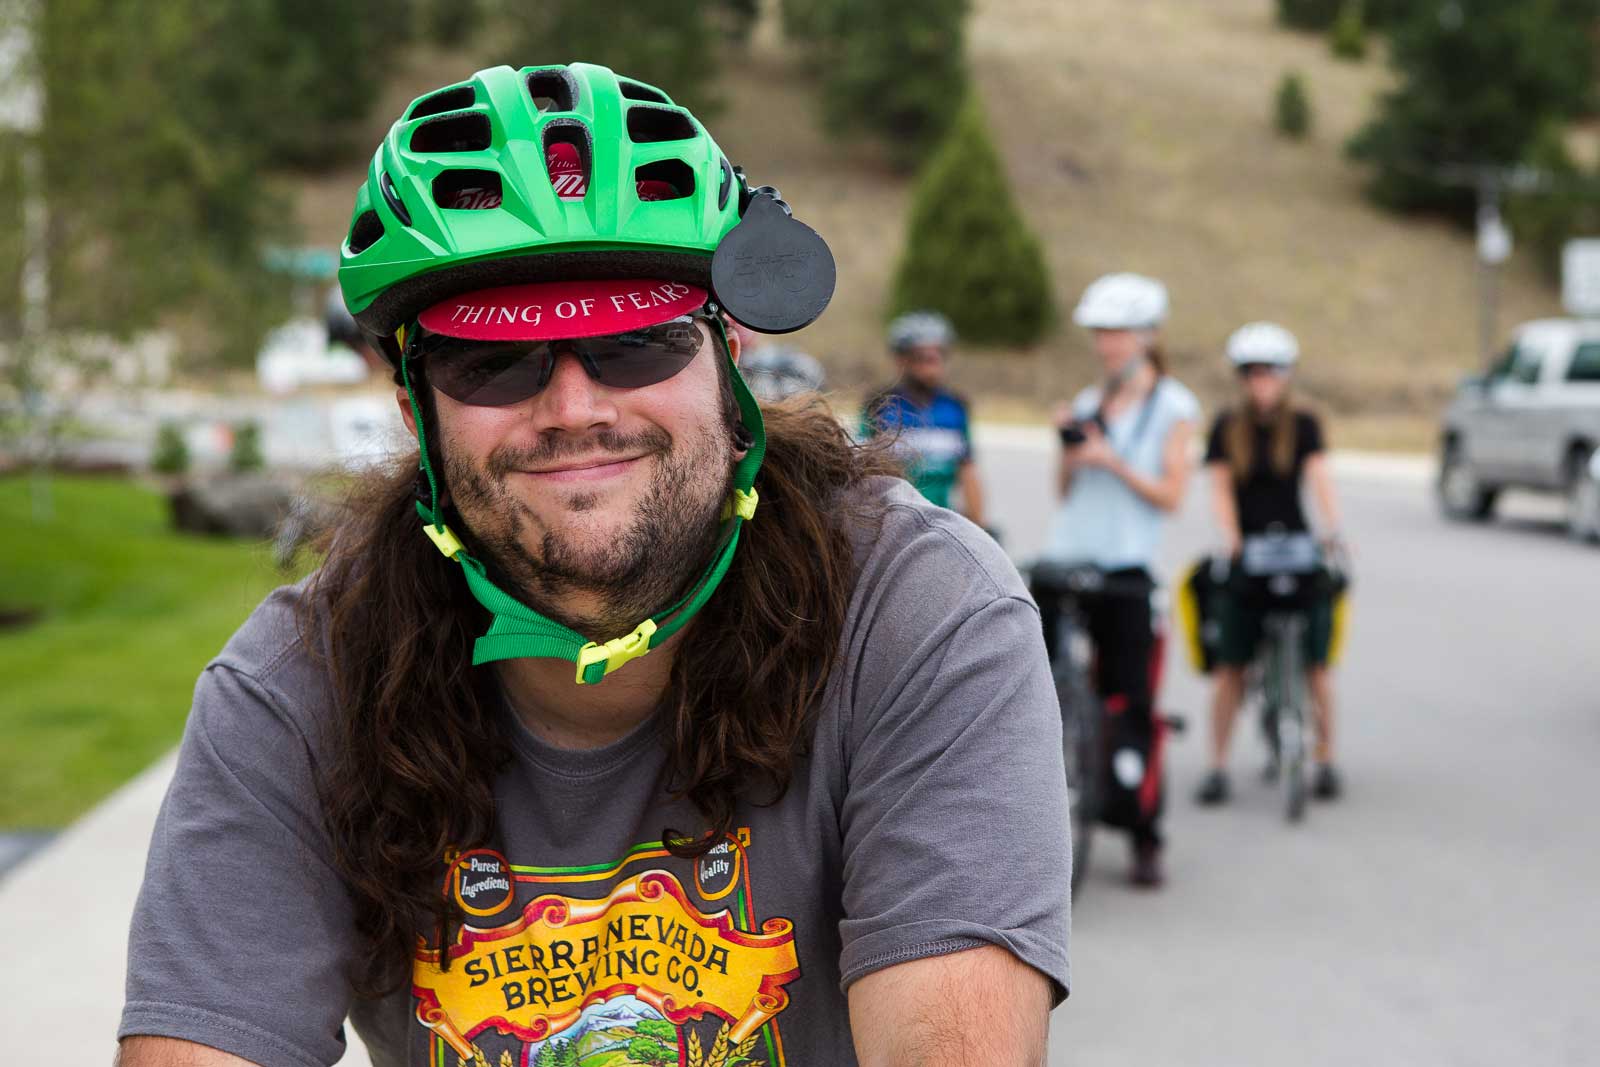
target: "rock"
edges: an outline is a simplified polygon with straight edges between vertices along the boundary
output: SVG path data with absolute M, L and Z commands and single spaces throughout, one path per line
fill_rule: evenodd
M 271 538 L 290 512 L 295 494 L 291 487 L 265 474 L 221 475 L 203 482 L 185 483 L 169 491 L 168 496 L 173 524 L 176 529 L 191 533 L 261 539 Z

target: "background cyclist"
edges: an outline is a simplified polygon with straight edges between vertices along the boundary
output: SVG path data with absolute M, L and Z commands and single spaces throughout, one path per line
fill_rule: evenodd
M 1189 448 L 1199 415 L 1198 401 L 1186 387 L 1166 374 L 1158 337 L 1169 307 L 1165 287 L 1154 279 L 1127 273 L 1103 276 L 1088 287 L 1074 313 L 1074 322 L 1092 331 L 1094 348 L 1102 367 L 1102 379 L 1059 410 L 1057 424 L 1064 432 L 1058 470 L 1059 506 L 1048 531 L 1044 558 L 1057 562 L 1092 564 L 1116 577 L 1119 585 L 1143 583 L 1154 590 L 1153 567 L 1166 515 L 1180 506 L 1192 467 Z M 1156 640 L 1148 598 L 1107 596 L 1085 602 L 1086 622 L 1097 651 L 1096 685 L 1105 705 L 1108 725 L 1101 818 L 1129 831 L 1133 840 L 1133 882 L 1146 886 L 1160 883 L 1161 730 L 1154 717 L 1154 664 Z M 1042 603 L 1049 641 L 1054 636 L 1056 607 Z
M 1293 533 L 1310 531 L 1301 500 L 1302 484 L 1309 484 L 1329 544 L 1339 544 L 1339 511 L 1326 461 L 1325 439 L 1319 418 L 1296 404 L 1291 389 L 1292 372 L 1299 355 L 1298 341 L 1287 329 L 1269 322 L 1254 322 L 1239 328 L 1228 340 L 1227 353 L 1239 376 L 1241 393 L 1238 406 L 1220 413 L 1211 430 L 1205 461 L 1210 474 L 1213 507 L 1229 558 L 1238 558 L 1245 537 L 1275 529 Z M 1219 587 L 1212 595 L 1220 629 L 1212 714 L 1211 767 L 1196 796 L 1202 804 L 1219 804 L 1228 798 L 1227 755 L 1234 720 L 1243 697 L 1245 672 L 1263 635 L 1264 609 Z M 1333 766 L 1333 695 L 1328 663 L 1334 628 L 1334 600 L 1325 596 L 1311 607 L 1304 653 L 1317 728 L 1313 795 L 1329 800 L 1340 793 L 1340 780 Z
M 950 347 L 954 340 L 954 328 L 942 313 L 925 310 L 905 313 L 891 322 L 887 336 L 898 374 L 896 382 L 869 398 L 863 409 L 862 438 L 884 433 L 895 435 L 895 450 L 906 467 L 906 476 L 929 501 L 941 507 L 952 507 L 952 489 L 959 491 L 959 511 L 980 527 L 985 525 L 984 498 L 973 455 L 968 404 L 944 387 Z

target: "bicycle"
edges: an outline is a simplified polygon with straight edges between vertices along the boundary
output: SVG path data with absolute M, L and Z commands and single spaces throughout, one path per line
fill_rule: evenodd
M 1150 582 L 1108 575 L 1094 566 L 1039 561 L 1024 569 L 1033 596 L 1042 605 L 1056 608 L 1055 632 L 1051 637 L 1052 671 L 1063 726 L 1063 751 L 1068 786 L 1072 855 L 1071 889 L 1076 892 L 1087 870 L 1092 836 L 1101 808 L 1105 709 L 1093 686 L 1094 651 L 1083 616 L 1082 603 L 1094 597 L 1129 597 L 1151 601 L 1157 589 Z M 1179 732 L 1186 726 L 1182 717 L 1162 716 L 1163 727 Z
M 1261 645 L 1251 672 L 1251 691 L 1260 697 L 1262 736 L 1268 750 L 1267 781 L 1282 779 L 1286 817 L 1291 822 L 1299 822 L 1305 814 L 1315 727 L 1310 716 L 1304 650 L 1311 608 L 1319 597 L 1336 594 L 1344 585 L 1342 562 L 1328 557 L 1311 534 L 1276 531 L 1245 538 L 1237 565 L 1227 579 L 1235 595 L 1266 608 Z

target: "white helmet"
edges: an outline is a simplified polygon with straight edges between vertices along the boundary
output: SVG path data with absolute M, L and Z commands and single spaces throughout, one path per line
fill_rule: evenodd
M 1258 321 L 1241 326 L 1229 337 L 1226 347 L 1227 356 L 1236 366 L 1253 365 L 1268 365 L 1286 368 L 1292 366 L 1298 358 L 1299 346 L 1296 337 L 1285 328 L 1272 322 Z
M 1164 323 L 1168 310 L 1168 295 L 1165 286 L 1155 279 L 1132 273 L 1116 273 L 1103 276 L 1089 285 L 1084 292 L 1073 314 L 1074 323 L 1082 327 L 1092 329 L 1153 329 Z
M 928 310 L 914 310 L 900 315 L 891 322 L 888 329 L 888 339 L 891 352 L 900 353 L 917 346 L 930 345 L 946 348 L 954 342 L 954 330 L 948 318 L 938 311 Z

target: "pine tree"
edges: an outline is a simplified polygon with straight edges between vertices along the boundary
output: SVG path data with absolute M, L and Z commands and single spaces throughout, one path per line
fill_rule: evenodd
M 1542 124 L 1582 112 L 1591 105 L 1594 59 L 1591 41 L 1596 19 L 1596 0 L 1521 0 L 1513 5 L 1496 0 L 1445 0 L 1426 4 L 1419 1 L 1392 32 L 1391 60 L 1400 76 L 1400 85 L 1381 99 L 1376 116 L 1349 142 L 1350 155 L 1374 167 L 1368 191 L 1378 203 L 1399 210 L 1441 210 L 1470 221 L 1474 208 L 1474 192 L 1442 185 L 1435 172 L 1441 164 L 1512 164 L 1525 157 Z
M 928 307 L 945 313 L 965 340 L 1019 346 L 1037 342 L 1055 322 L 1048 270 L 1039 243 L 1017 210 L 1002 163 L 989 138 L 979 106 L 970 100 L 960 111 L 953 127 L 918 179 L 910 212 L 907 242 L 893 285 L 890 313 Z
M 1367 50 L 1366 27 L 1361 0 L 1344 0 L 1330 32 L 1330 49 L 1336 57 L 1351 60 L 1364 59 Z
M 965 23 L 968 0 L 924 0 L 920 3 L 850 3 L 837 0 L 831 13 L 824 8 L 817 12 L 827 38 L 822 43 L 823 115 L 830 129 L 865 131 L 884 141 L 897 165 L 914 170 L 940 142 L 966 93 Z
M 578 60 L 606 65 L 621 75 L 658 87 L 676 102 L 703 118 L 719 108 L 713 85 L 718 67 L 712 8 L 727 0 L 676 0 L 667 13 L 655 5 L 598 3 L 593 0 L 554 0 L 541 4 L 508 3 L 504 16 L 514 28 L 509 50 L 497 60 L 519 66 L 528 63 Z
M 1312 123 L 1311 105 L 1305 90 L 1302 75 L 1292 71 L 1284 74 L 1275 95 L 1274 105 L 1275 125 L 1280 133 L 1292 139 L 1303 139 L 1309 134 Z
M 1530 248 L 1547 280 L 1558 286 L 1561 280 L 1561 256 L 1565 244 L 1570 238 L 1600 236 L 1600 178 L 1581 169 L 1568 152 L 1560 123 L 1548 123 L 1539 131 L 1525 161 L 1548 179 L 1543 187 L 1514 195 L 1508 201 L 1507 220 L 1520 241 Z

